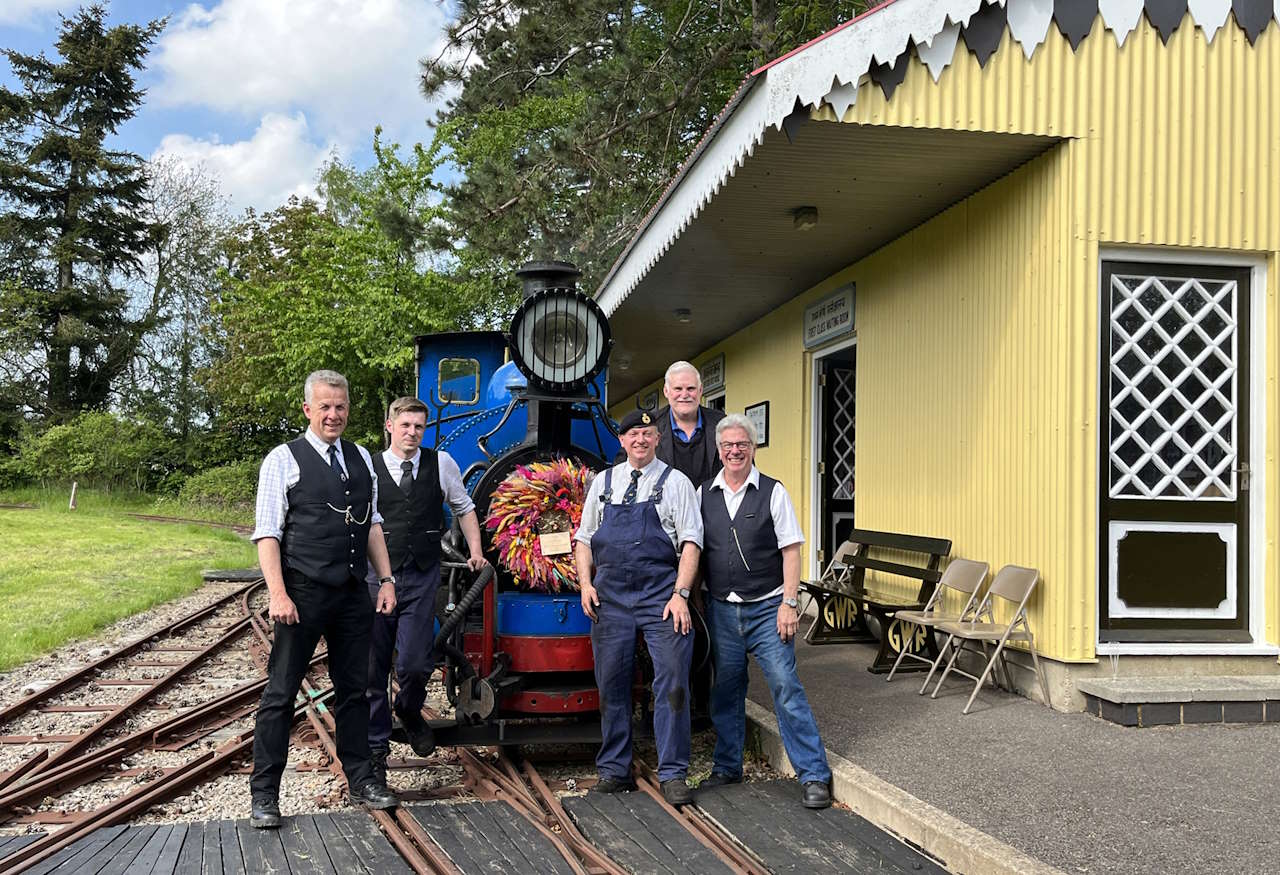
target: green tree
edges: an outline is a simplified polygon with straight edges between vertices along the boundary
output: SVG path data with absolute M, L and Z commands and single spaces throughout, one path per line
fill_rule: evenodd
M 529 257 L 557 257 L 574 261 L 584 270 L 583 287 L 594 288 L 745 75 L 756 66 L 842 22 L 872 3 L 861 0 L 814 0 L 788 3 L 769 0 L 673 0 L 662 2 L 621 3 L 598 0 L 461 0 L 441 55 L 423 64 L 423 89 L 429 98 L 451 95 L 440 115 L 438 136 L 461 175 L 447 190 L 449 235 L 477 251 L 462 266 L 497 264 L 497 275 Z
M 408 156 L 374 136 L 374 166 L 362 172 L 334 159 L 322 170 L 320 190 L 324 205 L 297 199 L 262 216 L 250 213 L 233 236 L 221 297 L 214 308 L 218 353 L 208 374 L 224 428 L 241 436 L 242 447 L 260 449 L 299 429 L 302 384 L 309 371 L 326 367 L 344 373 L 351 385 L 352 412 L 348 432 L 353 438 L 378 443 L 387 402 L 415 386 L 414 336 L 425 333 L 469 326 L 492 310 L 506 310 L 488 296 L 489 286 L 453 282 L 435 267 L 425 236 L 438 217 L 438 193 L 431 177 L 439 162 L 431 152 L 415 145 Z
M 211 319 L 210 307 L 219 290 L 219 271 L 223 267 L 230 222 L 225 213 L 225 202 L 216 180 L 202 167 L 191 168 L 172 158 L 161 157 L 148 163 L 149 194 L 143 215 L 154 229 L 135 292 L 159 303 L 154 329 L 145 335 L 128 377 L 129 390 L 122 407 L 159 424 L 178 439 L 190 466 L 203 461 L 204 449 L 188 439 L 206 429 L 214 415 L 212 401 L 200 375 L 212 361 L 208 329 Z
M 137 271 L 153 231 L 141 214 L 146 194 L 146 177 L 140 156 L 108 147 L 108 139 L 136 112 L 144 95 L 133 80 L 164 22 L 106 28 L 104 7 L 92 4 L 62 22 L 55 59 L 8 50 L 4 52 L 19 88 L 0 87 L 0 315 L 0 345 L 8 393 L 20 395 L 20 403 L 63 420 L 84 409 L 101 408 L 108 402 L 114 380 L 130 366 L 144 334 L 153 325 L 158 302 L 145 302 L 139 315 L 130 314 L 130 296 L 121 279 Z

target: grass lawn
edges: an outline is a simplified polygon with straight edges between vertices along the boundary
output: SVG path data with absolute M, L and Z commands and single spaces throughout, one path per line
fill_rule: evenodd
M 93 493 L 81 494 L 76 512 L 67 509 L 66 495 L 45 494 L 0 495 L 0 501 L 15 503 L 24 500 L 40 505 L 34 510 L 0 509 L 0 670 L 11 668 L 75 639 L 86 637 L 113 621 L 195 590 L 201 583 L 201 569 L 240 568 L 257 565 L 254 545 L 233 533 L 203 526 L 139 521 L 125 515 L 126 511 L 151 512 L 151 498 L 120 499 Z

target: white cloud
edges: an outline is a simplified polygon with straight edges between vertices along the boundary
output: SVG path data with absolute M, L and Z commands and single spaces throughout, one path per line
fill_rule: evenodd
M 184 134 L 171 134 L 164 137 L 151 157 L 168 156 L 190 167 L 204 167 L 216 177 L 236 213 L 251 205 L 261 211 L 281 206 L 290 195 L 314 196 L 317 171 L 336 146 L 333 142 L 317 142 L 311 133 L 306 116 L 300 112 L 291 115 L 267 113 L 250 139 L 228 143 L 213 139 L 200 139 Z
M 160 83 L 151 89 L 151 99 L 166 106 L 200 106 L 252 118 L 269 113 L 304 111 L 314 129 L 348 146 L 368 145 L 374 126 L 382 123 L 389 136 L 406 143 L 427 138 L 426 122 L 434 112 L 418 92 L 419 59 L 439 51 L 446 5 L 426 0 L 223 0 L 207 7 L 195 3 L 174 17 L 153 53 L 153 69 L 160 74 Z
M 73 12 L 78 4 L 75 0 L 0 0 L 0 25 L 24 24 L 31 22 L 41 14 L 54 11 Z

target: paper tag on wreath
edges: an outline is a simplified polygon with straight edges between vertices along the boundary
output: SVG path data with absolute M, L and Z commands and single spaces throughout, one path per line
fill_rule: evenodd
M 564 530 L 540 534 L 539 538 L 540 549 L 543 556 L 551 556 L 569 553 L 572 548 L 570 530 Z

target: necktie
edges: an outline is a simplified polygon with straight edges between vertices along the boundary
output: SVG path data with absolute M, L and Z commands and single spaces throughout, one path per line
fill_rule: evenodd
M 400 483 L 401 488 L 407 492 L 411 488 L 413 477 L 412 470 L 414 464 L 410 461 L 402 461 L 401 466 L 402 473 Z
M 625 505 L 630 505 L 635 503 L 637 499 L 638 487 L 638 483 L 643 471 L 634 468 L 630 473 L 630 482 L 624 494 L 622 503 Z
M 346 477 L 345 473 L 338 459 L 336 446 L 330 445 L 328 449 L 329 458 L 331 467 L 341 480 L 345 481 Z

